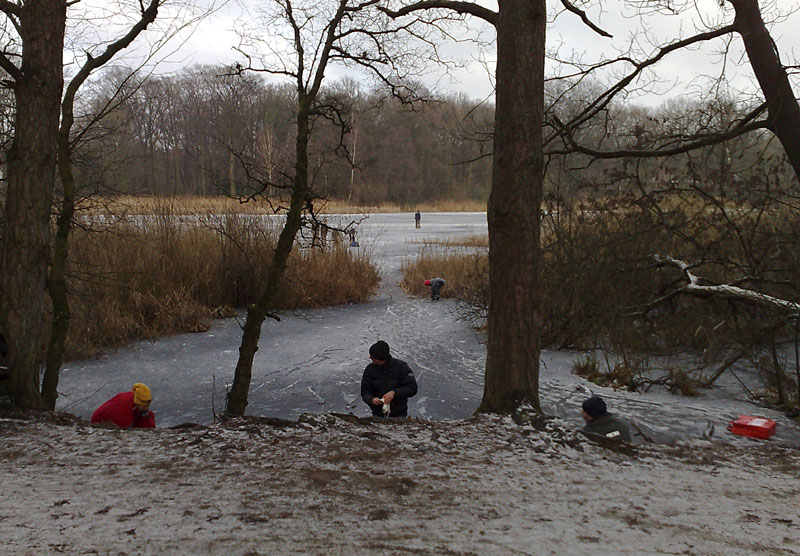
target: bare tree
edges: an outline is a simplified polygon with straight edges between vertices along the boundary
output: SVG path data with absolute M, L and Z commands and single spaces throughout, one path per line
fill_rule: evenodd
M 63 81 L 62 64 L 67 5 L 67 0 L 26 0 L 22 2 L 0 1 L 0 10 L 6 19 L 6 29 L 14 29 L 5 35 L 0 65 L 9 77 L 5 85 L 13 89 L 16 101 L 15 134 L 8 156 L 8 183 L 5 210 L 5 225 L 0 253 L 0 331 L 9 344 L 10 396 L 15 405 L 24 408 L 44 408 L 38 383 L 42 352 L 42 340 L 46 335 L 46 283 L 50 244 L 50 215 L 55 176 L 58 132 Z
M 622 67 L 623 76 L 564 122 L 555 115 L 547 120 L 553 131 L 545 139 L 546 150 L 553 155 L 579 151 L 596 159 L 608 159 L 626 157 L 662 157 L 676 155 L 731 139 L 758 130 L 769 130 L 778 138 L 797 177 L 800 178 L 800 107 L 789 79 L 789 72 L 797 69 L 782 62 L 764 19 L 758 0 L 720 0 L 720 7 L 733 17 L 731 22 L 712 25 L 691 36 L 655 46 L 652 56 L 638 59 L 626 52 L 615 58 L 587 64 L 571 61 L 578 71 L 569 77 L 575 81 L 614 68 L 618 72 Z M 749 111 L 724 127 L 691 130 L 687 133 L 667 135 L 661 142 L 644 148 L 636 145 L 624 149 L 599 147 L 577 139 L 576 135 L 582 127 L 597 117 L 605 115 L 616 99 L 626 94 L 649 71 L 656 71 L 658 64 L 676 53 L 716 41 L 724 41 L 724 53 L 728 51 L 735 35 L 739 36 L 760 90 Z M 695 1 L 631 0 L 630 4 L 642 11 L 641 17 L 646 18 L 650 13 L 662 10 L 675 14 L 694 9 Z M 717 85 L 708 88 L 715 95 L 721 90 Z M 554 146 L 559 139 L 566 146 L 563 150 Z
M 272 0 L 269 4 L 273 9 L 265 12 L 264 28 L 273 32 L 273 41 L 264 41 L 259 34 L 244 32 L 246 46 L 255 50 L 256 45 L 268 48 L 267 56 L 260 58 L 241 48 L 246 63 L 237 65 L 238 72 L 254 71 L 267 73 L 288 79 L 293 83 L 296 96 L 296 123 L 293 168 L 288 176 L 288 204 L 277 207 L 278 211 L 285 212 L 285 219 L 259 299 L 248 307 L 234 380 L 227 398 L 226 413 L 233 415 L 243 415 L 247 405 L 254 356 L 257 350 L 263 321 L 269 315 L 296 236 L 303 223 L 303 213 L 306 209 L 313 215 L 313 177 L 309 152 L 314 122 L 323 117 L 344 123 L 337 100 L 321 93 L 325 74 L 332 63 L 353 64 L 369 71 L 400 94 L 409 87 L 400 84 L 398 69 L 403 60 L 401 55 L 391 56 L 388 45 L 396 30 L 380 24 L 380 15 L 374 9 L 379 0 L 341 0 L 326 3 L 283 0 Z M 273 185 L 263 180 L 262 190 L 266 191 Z M 338 142 L 343 149 L 344 141 Z
M 497 12 L 473 2 L 426 0 L 402 5 L 395 10 L 385 9 L 386 13 L 395 18 L 435 9 L 448 10 L 482 19 L 495 27 L 497 48 L 495 125 L 493 143 L 492 185 L 488 206 L 490 299 L 487 325 L 488 335 L 484 395 L 478 411 L 506 413 L 528 403 L 535 412 L 541 412 L 538 391 L 540 341 L 539 337 L 540 271 L 540 208 L 544 175 L 542 132 L 544 95 L 544 68 L 547 13 L 545 0 L 499 0 Z M 564 0 L 563 4 L 588 22 L 584 13 Z
M 0 57 L 0 66 L 10 76 L 6 83 L 15 93 L 14 139 L 8 158 L 9 185 L 4 209 L 6 218 L 0 254 L 0 330 L 9 340 L 11 377 L 10 393 L 13 404 L 23 408 L 53 408 L 55 401 L 58 375 L 69 318 L 65 279 L 67 244 L 74 208 L 75 183 L 71 165 L 73 146 L 83 133 L 72 136 L 76 94 L 92 73 L 121 52 L 154 21 L 162 0 L 151 0 L 148 5 L 134 0 L 96 5 L 70 1 L 25 0 L 14 2 L 0 1 L 0 11 L 6 16 L 6 25 L 0 34 L 4 49 Z M 90 18 L 99 14 L 103 22 L 101 35 L 113 34 L 115 29 L 122 29 L 121 36 L 98 38 L 98 44 L 83 47 L 86 58 L 63 91 L 65 32 L 68 16 L 76 19 L 72 31 L 79 35 L 91 27 Z M 57 162 L 64 194 L 58 222 L 51 274 L 47 275 L 51 254 L 51 217 Z M 46 358 L 47 368 L 40 393 L 39 378 L 44 342 L 49 336 L 52 341 Z M 48 334 L 49 311 L 44 296 L 48 288 L 53 302 L 53 328 Z M 181 12 L 180 22 L 165 31 L 165 37 L 191 22 Z M 131 16 L 128 23 L 117 24 L 120 16 Z M 133 15 L 124 12 L 132 8 Z
M 292 155 L 295 98 L 290 84 L 269 82 L 262 74 L 227 75 L 229 68 L 222 66 L 193 66 L 173 75 L 127 78 L 131 70 L 113 69 L 82 87 L 80 112 L 90 114 L 101 109 L 113 97 L 109 116 L 93 124 L 98 131 L 87 134 L 80 148 L 82 156 L 92 157 L 91 165 L 83 159 L 76 169 L 76 179 L 108 192 L 230 195 L 232 183 L 235 197 L 249 195 L 243 164 L 264 166 L 266 181 L 276 183 Z M 404 206 L 445 199 L 486 201 L 491 169 L 489 151 L 494 105 L 459 95 L 439 95 L 415 84 L 415 90 L 431 102 L 406 103 L 388 95 L 385 85 L 361 86 L 351 78 L 326 82 L 321 93 L 336 104 L 350 129 L 342 149 L 339 145 L 342 128 L 333 118 L 315 121 L 310 157 L 321 173 L 314 187 L 321 197 L 350 200 L 360 207 L 390 201 Z M 277 197 L 279 192 L 270 185 L 264 196 Z M 103 175 L 97 170 L 114 166 L 114 171 Z
M 705 341 L 683 337 L 683 341 L 703 343 L 703 355 L 718 354 L 736 344 L 733 359 L 767 353 L 777 369 L 776 344 L 792 335 L 795 317 L 782 314 L 775 304 L 753 304 L 753 297 L 795 299 L 798 285 L 792 273 L 797 246 L 792 233 L 798 219 L 797 186 L 800 175 L 800 108 L 790 79 L 797 63 L 782 60 L 764 17 L 777 19 L 790 15 L 776 3 L 760 3 L 755 0 L 720 0 L 717 18 L 697 18 L 694 34 L 659 43 L 640 36 L 650 50 L 645 55 L 625 52 L 614 58 L 585 63 L 575 59 L 568 62 L 577 70 L 569 76 L 571 83 L 608 81 L 609 85 L 590 97 L 578 109 L 563 113 L 555 104 L 549 112 L 545 149 L 551 162 L 598 177 L 597 167 L 617 186 L 617 203 L 624 203 L 625 211 L 647 209 L 682 253 L 666 252 L 707 269 L 708 286 L 679 288 L 667 280 L 663 292 L 656 292 L 635 314 L 652 326 L 655 320 L 664 324 L 678 307 L 686 328 L 687 316 L 700 324 L 690 329 L 704 332 Z M 705 96 L 637 113 L 622 106 L 632 92 L 656 74 L 660 64 L 689 49 L 693 51 L 715 47 L 721 63 L 716 78 L 705 78 Z M 689 13 L 699 6 L 695 1 L 634 0 L 625 3 L 636 8 L 645 22 L 660 12 L 672 14 Z M 740 92 L 727 85 L 728 68 L 736 64 L 735 48 L 741 48 L 741 64 L 750 67 L 758 87 Z M 694 308 L 675 299 L 678 292 L 702 297 L 702 304 Z M 658 336 L 676 339 L 681 336 L 663 329 Z M 777 381 L 780 403 L 786 400 Z M 745 286 L 752 296 L 739 295 Z M 602 178 L 592 184 L 597 191 Z M 601 77 L 609 69 L 611 77 Z
M 58 170 L 63 193 L 61 208 L 56 224 L 56 231 L 53 249 L 53 257 L 48 282 L 48 289 L 52 302 L 53 319 L 46 357 L 46 364 L 41 388 L 41 392 L 46 409 L 55 409 L 59 371 L 63 360 L 64 348 L 70 321 L 70 309 L 67 292 L 66 276 L 68 252 L 68 241 L 75 209 L 75 181 L 72 169 L 72 152 L 75 141 L 79 139 L 72 136 L 72 128 L 75 120 L 74 107 L 76 93 L 93 72 L 107 63 L 118 53 L 129 46 L 156 18 L 161 0 L 152 0 L 148 6 L 141 5 L 140 18 L 125 35 L 108 45 L 98 57 L 88 55 L 84 64 L 74 77 L 68 83 L 61 104 L 61 122 L 57 138 L 58 154 Z

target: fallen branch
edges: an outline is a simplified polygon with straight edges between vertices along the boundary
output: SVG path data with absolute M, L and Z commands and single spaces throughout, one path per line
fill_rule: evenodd
M 723 373 L 742 358 L 746 355 L 745 351 L 738 351 L 726 360 L 723 363 L 711 376 L 700 381 L 700 385 L 705 388 L 709 388 Z
M 689 283 L 669 294 L 670 297 L 680 293 L 704 297 L 714 296 L 765 305 L 788 311 L 795 316 L 800 315 L 800 304 L 758 292 L 726 284 L 718 285 L 700 285 L 702 279 L 691 272 L 692 266 L 682 261 L 669 256 L 663 257 L 657 254 L 652 256 L 657 266 L 671 265 L 679 268 Z

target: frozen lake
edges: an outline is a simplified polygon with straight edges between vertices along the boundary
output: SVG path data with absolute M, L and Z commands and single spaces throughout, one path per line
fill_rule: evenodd
M 433 420 L 469 418 L 477 407 L 482 396 L 485 355 L 484 337 L 461 320 L 455 300 L 432 302 L 427 298 L 409 298 L 398 288 L 402 260 L 417 257 L 425 239 L 450 238 L 486 233 L 486 213 L 423 213 L 421 229 L 415 229 L 413 213 L 372 215 L 358 227 L 360 249 L 369 249 L 381 267 L 383 281 L 377 297 L 369 303 L 286 313 L 280 322 L 266 319 L 255 360 L 247 414 L 296 420 L 303 412 L 349 412 L 366 417 L 371 413 L 359 396 L 361 374 L 368 361 L 367 348 L 379 338 L 390 343 L 392 355 L 410 363 L 419 383 L 419 394 L 409 401 L 409 415 Z M 129 389 L 134 382 L 143 382 L 151 386 L 158 426 L 165 427 L 187 422 L 210 423 L 223 408 L 225 386 L 232 381 L 242 332 L 236 319 L 217 320 L 208 332 L 182 335 L 136 344 L 98 359 L 69 362 L 62 368 L 57 408 L 88 418 L 98 405 L 117 392 Z M 639 394 L 599 387 L 571 374 L 572 365 L 580 353 L 542 351 L 540 394 L 544 411 L 582 425 L 579 403 L 593 391 L 606 399 L 611 411 L 627 416 L 654 440 L 662 441 L 708 434 L 736 442 L 754 442 L 725 432 L 726 424 L 741 414 L 765 416 L 779 422 L 773 442 L 799 444 L 800 424 L 778 412 L 762 408 L 748 401 L 743 391 L 731 386 L 708 391 L 700 398 L 685 398 L 662 392 Z

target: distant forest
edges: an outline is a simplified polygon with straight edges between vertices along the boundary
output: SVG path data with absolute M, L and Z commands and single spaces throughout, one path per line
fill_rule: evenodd
M 278 195 L 276 189 L 286 184 L 293 167 L 296 102 L 292 87 L 268 84 L 259 75 L 229 75 L 231 68 L 194 66 L 169 76 L 138 79 L 127 70 L 115 70 L 88 89 L 81 101 L 84 118 L 78 125 L 89 129 L 76 138 L 80 143 L 75 159 L 77 183 L 89 191 L 122 194 L 250 196 L 256 194 Z M 404 205 L 445 199 L 486 200 L 490 188 L 492 105 L 457 95 L 434 97 L 428 93 L 420 102 L 403 103 L 382 90 L 363 92 L 355 82 L 343 79 L 324 90 L 323 109 L 314 122 L 310 164 L 315 195 L 366 205 L 388 202 Z
M 86 88 L 79 102 L 76 130 L 75 172 L 80 194 L 221 195 L 244 197 L 263 194 L 277 199 L 293 172 L 296 101 L 293 86 L 269 84 L 257 74 L 234 75 L 224 66 L 193 66 L 171 75 L 142 77 L 123 67 L 110 72 Z M 396 204 L 403 206 L 447 200 L 486 201 L 491 183 L 491 144 L 494 104 L 456 94 L 435 96 L 417 84 L 410 85 L 423 100 L 407 103 L 380 89 L 368 90 L 346 78 L 327 87 L 313 130 L 310 162 L 315 196 L 343 200 L 359 205 Z M 666 157 L 621 157 L 604 160 L 574 151 L 545 130 L 547 160 L 545 198 L 571 199 L 596 196 L 639 195 L 643 186 L 669 188 L 683 181 L 705 184 L 724 197 L 764 188 L 764 183 L 785 184 L 793 177 L 782 150 L 768 132 L 756 133 L 720 144 Z M 745 103 L 715 100 L 707 104 L 680 99 L 652 108 L 634 104 L 613 105 L 585 124 L 574 139 L 602 150 L 664 148 L 673 136 L 697 135 L 735 122 L 749 109 Z M 546 86 L 545 127 L 581 111 L 598 93 L 591 85 L 559 83 Z M 13 135 L 13 99 L 6 89 L 2 101 L 2 140 L 7 149 Z

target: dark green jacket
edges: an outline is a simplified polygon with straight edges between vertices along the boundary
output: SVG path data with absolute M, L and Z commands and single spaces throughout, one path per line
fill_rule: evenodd
M 606 414 L 593 418 L 590 422 L 586 424 L 583 430 L 589 433 L 601 435 L 613 439 L 617 439 L 626 442 L 631 442 L 631 436 L 628 424 L 622 419 L 611 413 Z

